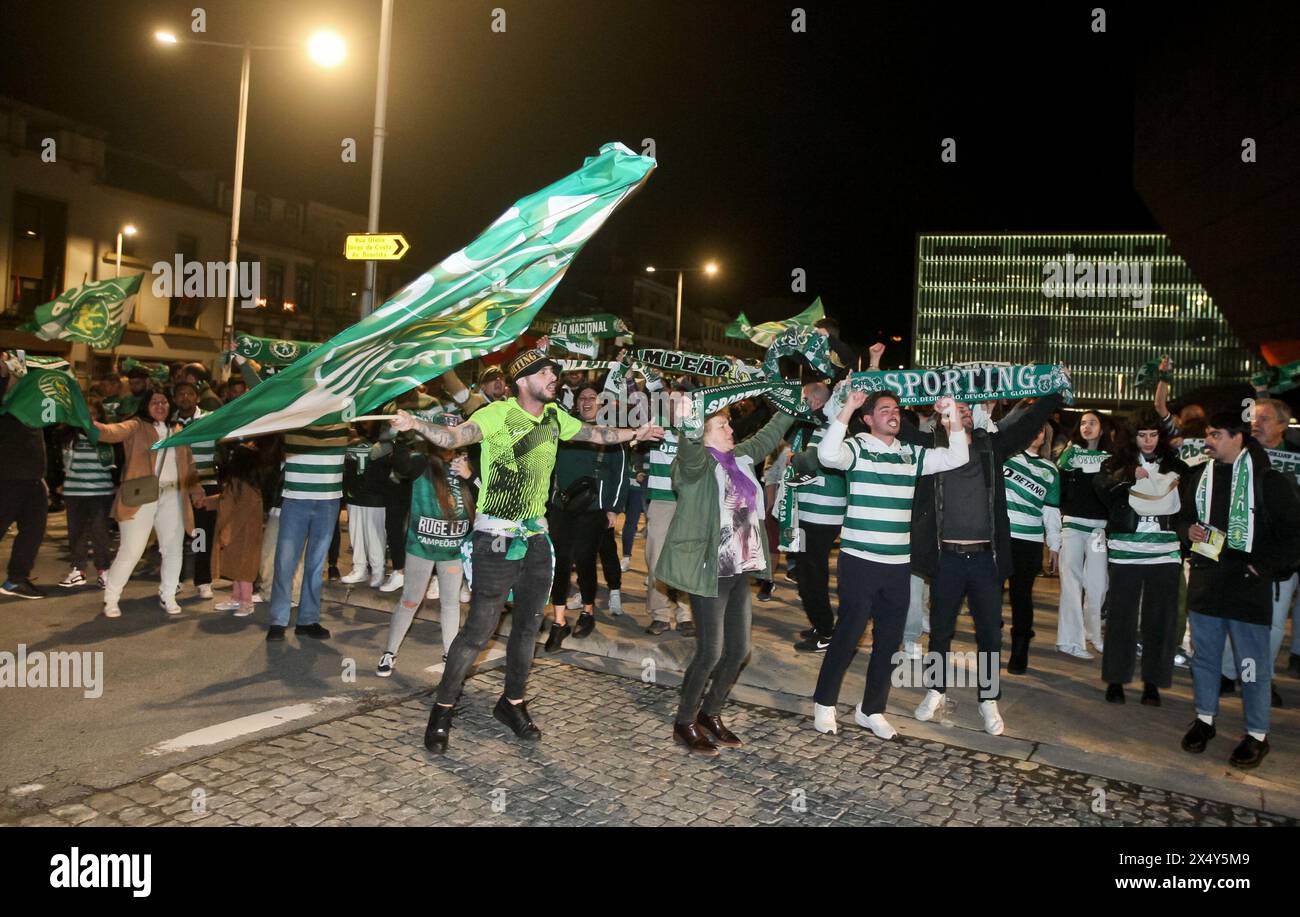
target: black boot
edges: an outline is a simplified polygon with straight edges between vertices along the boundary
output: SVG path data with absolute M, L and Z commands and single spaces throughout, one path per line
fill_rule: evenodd
M 563 642 L 572 632 L 571 626 L 567 624 L 558 624 L 552 623 L 544 648 L 547 653 L 554 652 L 561 648 Z
M 1110 683 L 1108 685 L 1105 697 L 1106 701 L 1118 704 L 1124 704 L 1126 701 L 1123 685 L 1116 683 Z
M 1012 646 L 1006 668 L 1007 674 L 1019 675 L 1024 674 L 1027 670 L 1028 653 L 1030 640 L 1027 636 L 1012 636 Z
M 541 732 L 532 720 L 528 712 L 524 700 L 517 704 L 513 704 L 503 695 L 494 708 L 493 713 L 495 718 L 510 728 L 518 738 L 530 741 L 538 741 L 541 737 Z
M 584 611 L 580 615 L 573 629 L 573 636 L 580 638 L 584 638 L 589 635 L 594 628 L 595 624 L 594 614 Z
M 1146 682 L 1144 686 L 1141 702 L 1143 705 L 1156 706 L 1161 706 L 1161 700 L 1157 686 L 1153 683 Z
M 445 754 L 448 743 L 454 708 L 442 706 L 435 703 L 431 713 L 424 737 L 424 745 L 431 752 L 435 754 Z

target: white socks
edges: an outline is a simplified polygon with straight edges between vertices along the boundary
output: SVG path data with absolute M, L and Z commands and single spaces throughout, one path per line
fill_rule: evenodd
M 1208 725 L 1214 725 L 1214 717 L 1210 715 L 1202 714 L 1198 713 L 1197 716 L 1198 720 Z
M 821 733 L 837 734 L 838 730 L 836 719 L 836 708 L 832 706 L 824 706 L 814 702 L 814 728 Z
M 1266 734 L 1264 733 L 1249 732 L 1248 734 L 1259 742 L 1263 742 L 1266 738 Z

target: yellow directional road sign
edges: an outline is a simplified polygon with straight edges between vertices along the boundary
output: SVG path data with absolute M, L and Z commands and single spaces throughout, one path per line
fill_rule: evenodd
M 367 234 L 349 234 L 346 239 L 345 257 L 349 260 L 400 260 L 410 248 L 409 243 L 401 233 Z

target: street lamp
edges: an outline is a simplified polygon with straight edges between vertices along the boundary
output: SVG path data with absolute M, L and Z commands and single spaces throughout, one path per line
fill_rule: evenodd
M 123 242 L 124 236 L 133 237 L 137 232 L 136 227 L 130 223 L 121 228 L 117 234 L 116 241 L 116 260 L 115 277 L 120 277 Z
M 711 261 L 701 267 L 684 267 L 666 268 L 662 270 L 677 271 L 676 325 L 674 350 L 680 350 L 680 341 L 683 285 L 683 277 L 685 272 L 702 272 L 711 277 L 716 276 L 720 268 L 715 261 Z M 645 269 L 647 273 L 655 273 L 657 269 L 653 266 L 647 266 Z
M 237 287 L 237 259 L 241 210 L 246 128 L 252 50 L 300 50 L 299 45 L 254 45 L 248 42 L 242 44 L 186 38 L 183 42 L 171 31 L 160 30 L 155 32 L 155 41 L 166 45 L 187 44 L 239 49 L 242 53 L 241 79 L 231 220 L 231 236 L 229 254 L 229 274 L 223 340 L 229 340 L 233 337 L 234 317 L 234 303 Z M 334 67 L 342 61 L 346 53 L 343 39 L 331 32 L 317 32 L 308 40 L 308 52 L 313 61 L 323 67 Z

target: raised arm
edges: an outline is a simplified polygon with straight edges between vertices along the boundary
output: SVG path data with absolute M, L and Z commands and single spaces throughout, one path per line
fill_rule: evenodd
M 479 408 L 488 403 L 486 397 L 479 393 L 472 392 L 459 378 L 454 370 L 446 370 L 441 377 L 445 389 L 457 405 L 461 406 L 465 416 L 467 417 Z
M 760 430 L 741 443 L 735 446 L 734 451 L 738 457 L 751 457 L 757 465 L 765 457 L 774 451 L 794 422 L 794 417 L 778 411 Z
M 95 426 L 99 433 L 99 441 L 109 443 L 121 443 L 127 440 L 131 434 L 138 426 L 135 422 L 135 417 L 130 420 L 109 424 L 94 421 Z
M 920 474 L 927 475 L 963 467 L 969 461 L 969 444 L 967 434 L 957 413 L 953 400 L 948 396 L 935 403 L 935 410 L 939 412 L 948 434 L 948 447 L 927 449 L 923 454 Z
M 1017 454 L 1028 448 L 1053 412 L 1062 406 L 1063 400 L 1059 392 L 1053 392 L 1039 399 L 1013 419 L 1004 421 L 999 426 L 999 431 L 991 436 L 1002 459 Z
M 436 446 L 448 449 L 459 449 L 482 441 L 482 431 L 476 423 L 470 421 L 450 427 L 417 419 L 407 411 L 399 410 L 392 423 L 393 428 L 399 431 L 414 430 Z
M 664 432 L 662 428 L 656 424 L 648 423 L 636 428 L 619 428 L 589 424 L 584 422 L 578 432 L 572 437 L 572 441 L 597 443 L 603 445 L 614 445 L 632 442 L 640 442 L 662 440 Z

